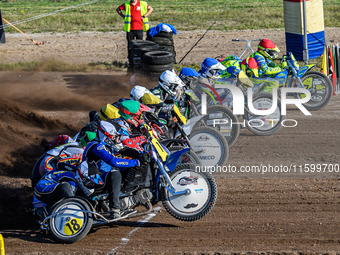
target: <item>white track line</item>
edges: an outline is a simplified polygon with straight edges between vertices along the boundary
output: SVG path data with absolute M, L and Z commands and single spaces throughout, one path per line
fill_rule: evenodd
M 153 218 L 155 215 L 156 217 L 156 213 L 150 213 L 140 220 L 138 222 L 139 227 L 137 227 L 130 231 L 127 235 L 127 236 L 121 239 L 119 244 L 107 254 L 110 255 L 114 255 L 117 250 L 118 249 L 123 246 L 127 245 L 127 243 L 131 240 L 129 239 L 133 234 L 133 233 L 140 229 L 142 225 L 143 225 Z M 162 208 L 158 207 L 153 210 L 155 210 L 157 211 L 161 209 Z

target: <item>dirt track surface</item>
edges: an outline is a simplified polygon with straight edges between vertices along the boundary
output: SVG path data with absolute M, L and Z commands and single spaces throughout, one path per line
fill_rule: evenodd
M 0 72 L 0 152 L 2 156 L 0 160 L 0 233 L 4 236 L 5 242 L 6 254 L 105 254 L 109 253 L 130 254 L 292 254 L 340 254 L 340 173 L 312 173 L 268 174 L 264 175 L 227 173 L 216 174 L 219 193 L 217 203 L 211 213 L 200 221 L 189 223 L 177 221 L 164 210 L 145 223 L 130 221 L 95 228 L 82 240 L 74 244 L 67 245 L 57 244 L 47 235 L 40 232 L 31 215 L 30 209 L 32 192 L 29 179 L 32 167 L 43 151 L 39 144 L 43 137 L 50 139 L 60 134 L 75 134 L 87 121 L 88 111 L 97 110 L 120 97 L 126 97 L 131 89 L 127 84 L 130 78 L 123 73 L 54 73 Z M 296 119 L 299 126 L 292 128 L 283 128 L 270 137 L 257 137 L 244 130 L 234 146 L 230 150 L 230 155 L 227 164 L 235 167 L 264 165 L 281 166 L 312 164 L 340 164 L 340 95 L 333 97 L 331 102 L 325 109 L 315 112 L 309 117 L 304 116 L 297 110 L 289 109 L 287 118 Z M 75 59 L 87 62 L 98 61 L 94 58 L 85 55 L 65 58 L 70 61 Z M 22 51 L 22 56 L 39 59 L 39 55 L 30 55 L 30 50 Z M 200 62 L 204 52 L 197 52 L 192 55 L 195 61 Z M 26 45 L 34 50 L 45 46 Z M 210 48 L 212 57 L 218 52 Z M 145 81 L 145 85 L 151 88 L 152 84 Z M 262 34 L 273 34 L 272 30 Z M 63 58 L 61 52 L 56 58 Z M 225 41 L 219 39 L 220 46 Z M 14 54 L 8 61 L 16 58 Z M 8 35 L 8 42 L 13 39 Z M 124 56 L 123 52 L 116 56 Z

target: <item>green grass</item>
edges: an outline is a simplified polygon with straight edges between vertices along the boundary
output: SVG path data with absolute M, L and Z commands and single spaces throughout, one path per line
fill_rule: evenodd
M 185 30 L 206 29 L 216 21 L 212 29 L 221 30 L 284 28 L 283 9 L 283 0 L 198 0 L 194 1 L 178 0 L 149 0 L 148 3 L 155 9 L 150 17 L 151 27 L 162 22 L 172 24 L 179 30 Z M 121 31 L 123 26 L 123 19 L 116 13 L 115 8 L 125 1 L 119 0 L 101 0 L 93 4 L 63 11 L 53 15 L 17 25 L 19 28 L 26 32 L 66 32 L 89 31 Z M 33 17 L 37 15 L 45 14 L 68 7 L 91 1 L 81 0 L 0 0 L 0 7 L 4 18 L 11 22 L 19 21 Z M 340 27 L 340 0 L 324 0 L 325 26 L 332 27 Z M 6 28 L 6 32 L 16 31 L 13 28 Z
M 25 62 L 9 63 L 0 63 L 0 71 L 20 71 L 43 72 L 82 72 L 103 71 L 107 71 L 111 70 L 116 71 L 126 71 L 127 67 L 127 63 L 115 61 L 111 63 L 105 62 L 100 62 L 85 64 L 72 64 L 57 60 L 53 59 L 49 59 L 51 60 Z M 189 67 L 194 69 L 198 71 L 200 69 L 200 65 L 196 64 L 188 65 L 183 65 L 178 64 L 174 65 L 175 73 L 179 73 L 183 67 Z
M 50 61 L 33 61 L 29 62 L 7 63 L 0 63 L 0 71 L 22 71 L 57 72 L 85 72 L 111 70 L 118 71 L 122 71 L 127 68 L 125 63 L 115 61 L 111 63 L 106 62 L 102 62 L 85 64 L 72 64 L 57 60 L 53 59 L 48 60 Z

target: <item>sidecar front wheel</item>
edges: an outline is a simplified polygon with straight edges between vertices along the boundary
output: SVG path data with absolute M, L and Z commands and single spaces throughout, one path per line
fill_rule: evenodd
M 49 215 L 56 214 L 50 218 L 48 222 L 49 226 L 49 230 L 52 236 L 57 242 L 64 243 L 73 243 L 80 240 L 87 235 L 90 230 L 92 226 L 93 220 L 93 214 L 86 212 L 91 210 L 90 206 L 86 202 L 79 198 L 72 197 L 63 200 L 57 203 L 52 207 Z

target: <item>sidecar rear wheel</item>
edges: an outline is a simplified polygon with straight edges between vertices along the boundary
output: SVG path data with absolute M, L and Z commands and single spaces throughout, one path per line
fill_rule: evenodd
M 278 98 L 276 110 L 272 114 L 268 115 L 258 116 L 260 115 L 254 115 L 248 112 L 245 113 L 244 118 L 246 121 L 245 123 L 248 130 L 254 134 L 260 136 L 268 136 L 273 134 L 277 132 L 282 126 L 282 122 L 285 120 L 285 116 L 281 114 L 281 102 Z M 271 93 L 267 93 L 263 92 L 264 93 L 258 93 L 253 99 L 253 105 L 255 109 L 259 110 L 260 108 L 267 109 L 271 108 L 273 103 L 273 98 Z
M 87 235 L 90 230 L 92 226 L 93 220 L 93 215 L 83 211 L 91 211 L 90 206 L 86 202 L 79 198 L 72 197 L 63 200 L 57 203 L 51 208 L 50 215 L 57 214 L 50 218 L 48 222 L 49 226 L 49 230 L 52 236 L 57 242 L 64 243 L 72 243 L 80 240 Z
M 178 219 L 184 221 L 195 221 L 200 219 L 207 215 L 211 211 L 215 204 L 217 199 L 217 185 L 214 178 L 210 173 L 201 171 L 202 169 L 191 164 L 182 164 L 177 167 L 175 171 L 170 174 L 171 181 L 177 192 L 179 191 L 188 190 L 187 194 L 175 196 L 171 194 L 168 190 L 164 188 L 162 193 L 163 197 L 163 205 L 169 214 Z
M 223 106 L 215 105 L 217 106 L 211 106 L 207 108 L 207 114 L 201 119 L 203 120 L 196 122 L 192 129 L 194 129 L 200 126 L 208 126 L 213 128 L 219 131 L 224 137 L 227 140 L 229 148 L 235 143 L 239 136 L 240 131 L 240 127 L 237 117 L 233 114 L 231 110 Z
M 227 141 L 220 132 L 215 129 L 211 127 L 206 126 L 202 126 L 194 129 L 191 133 L 189 137 L 191 147 L 201 160 L 202 165 L 210 167 L 213 166 L 224 166 L 228 158 L 229 154 L 229 147 Z

